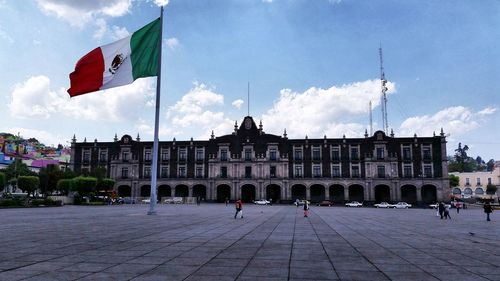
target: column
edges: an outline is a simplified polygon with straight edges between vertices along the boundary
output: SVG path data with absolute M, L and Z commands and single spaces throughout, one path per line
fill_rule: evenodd
M 330 198 L 329 186 L 326 186 L 325 189 L 325 200 L 329 200 Z
M 416 188 L 417 201 L 419 204 L 422 200 L 422 195 L 421 190 L 422 192 L 422 186 L 420 186 Z
M 349 189 L 348 187 L 344 187 L 344 200 L 349 201 L 350 201 L 349 194 Z
M 188 197 L 193 197 L 193 187 L 192 186 L 188 186 Z
M 306 200 L 310 200 L 310 187 L 306 187 Z

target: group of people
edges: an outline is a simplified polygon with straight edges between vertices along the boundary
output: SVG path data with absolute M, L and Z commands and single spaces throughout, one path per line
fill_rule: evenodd
M 440 216 L 441 219 L 451 219 L 450 212 L 450 205 L 443 204 L 445 203 L 440 201 L 437 207 L 437 216 Z

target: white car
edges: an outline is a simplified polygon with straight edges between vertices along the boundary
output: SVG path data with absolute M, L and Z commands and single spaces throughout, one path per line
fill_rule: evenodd
M 270 204 L 270 201 L 263 199 L 258 200 L 254 201 L 254 204 L 259 205 L 266 205 Z
M 438 208 L 439 203 L 433 203 L 435 204 L 430 204 L 429 207 L 436 209 Z M 445 207 L 450 208 L 451 208 L 451 205 L 449 204 L 445 204 Z
M 374 204 L 375 207 L 380 208 L 392 208 L 393 206 L 393 205 L 386 202 L 380 202 L 382 203 Z
M 150 203 L 150 199 L 144 199 L 140 201 L 143 203 L 148 203 L 149 204 Z
M 411 208 L 412 206 L 412 205 L 405 202 L 399 202 L 396 204 L 392 205 L 393 208 L 400 209 L 404 209 Z
M 168 198 L 164 200 L 164 203 L 171 204 L 182 204 L 183 202 L 182 197 L 170 197 L 172 198 Z
M 356 201 L 351 201 L 353 202 L 346 203 L 345 206 L 350 207 L 362 207 L 363 205 L 363 204 Z

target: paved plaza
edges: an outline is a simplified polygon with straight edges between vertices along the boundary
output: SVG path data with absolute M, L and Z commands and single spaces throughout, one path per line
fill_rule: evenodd
M 453 280 L 500 280 L 500 214 L 492 213 L 492 222 L 487 222 L 483 210 L 471 208 L 457 213 L 452 209 L 451 220 L 440 220 L 432 209 L 411 209 L 407 210 L 334 207 L 311 207 L 310 218 L 304 218 L 300 208 L 282 205 L 264 206 L 244 205 L 244 219 L 234 219 L 234 206 L 221 204 L 204 204 L 200 205 L 159 205 L 155 216 L 147 215 L 149 205 L 95 206 L 67 206 L 56 208 L 0 209 L 0 280 L 226 280 Z

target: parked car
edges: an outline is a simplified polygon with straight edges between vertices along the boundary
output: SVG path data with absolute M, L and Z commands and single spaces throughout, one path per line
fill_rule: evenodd
M 436 209 L 438 208 L 439 203 L 433 203 L 435 204 L 430 204 L 429 207 Z M 449 204 L 445 204 L 445 207 L 451 208 L 451 205 Z
M 392 207 L 398 209 L 404 209 L 411 208 L 412 206 L 412 205 L 405 202 L 398 202 L 398 203 L 393 205 Z
M 363 203 L 360 203 L 356 201 L 351 201 L 353 202 L 346 203 L 345 206 L 350 207 L 362 207 L 363 205 Z
M 171 197 L 166 199 L 165 198 L 164 203 L 171 204 L 182 204 L 183 202 L 183 201 L 182 197 Z
M 121 204 L 135 204 L 136 202 L 136 200 L 129 197 L 124 197 L 126 198 L 119 197 L 121 198 L 116 199 L 116 203 Z
M 334 204 L 330 201 L 328 200 L 324 200 L 320 202 L 316 205 L 319 206 L 331 206 Z
M 263 199 L 258 200 L 254 201 L 254 204 L 259 205 L 266 205 L 270 204 L 270 201 Z
M 297 205 L 300 206 L 305 204 L 303 203 L 307 202 L 309 205 L 310 203 L 310 202 L 306 200 L 298 200 L 300 201 L 295 201 L 293 204 L 297 206 Z
M 393 205 L 386 202 L 383 202 L 379 203 L 373 205 L 377 208 L 392 208 L 393 206 Z
M 150 203 L 150 199 L 148 198 L 149 199 L 145 199 L 141 200 L 141 203 L 145 203 L 149 204 Z

